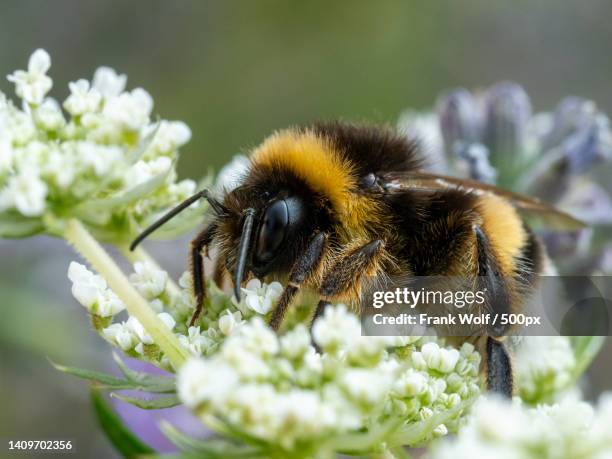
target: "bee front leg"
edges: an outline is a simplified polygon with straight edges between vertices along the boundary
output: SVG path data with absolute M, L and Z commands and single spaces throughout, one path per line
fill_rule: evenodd
M 211 242 L 216 231 L 216 224 L 212 223 L 198 234 L 191 242 L 190 261 L 193 289 L 196 301 L 196 308 L 190 321 L 189 326 L 193 326 L 201 312 L 206 294 L 204 266 L 204 260 L 202 254 L 203 249 Z
M 375 275 L 379 268 L 384 252 L 384 245 L 382 240 L 374 240 L 356 249 L 351 251 L 334 264 L 324 275 L 319 291 L 321 297 L 311 321 L 311 328 L 317 318 L 322 314 L 326 307 L 330 304 L 333 297 L 350 292 L 354 294 L 360 291 L 360 286 L 364 276 L 369 275 Z
M 476 246 L 478 261 L 478 282 L 480 290 L 486 292 L 486 306 L 492 311 L 500 314 L 509 313 L 512 309 L 510 278 L 504 275 L 486 234 L 478 225 L 475 229 Z M 513 375 L 511 358 L 501 338 L 507 331 L 507 326 L 490 326 L 485 347 L 487 388 L 491 391 L 511 398 L 513 391 Z
M 282 293 L 278 303 L 272 314 L 270 325 L 272 329 L 278 331 L 288 308 L 305 280 L 316 270 L 321 260 L 325 249 L 327 237 L 324 233 L 318 233 L 313 237 L 304 251 L 294 264 L 290 271 L 288 284 Z
M 510 356 L 504 343 L 490 336 L 486 338 L 486 360 L 487 370 L 486 374 L 488 390 L 505 396 L 511 399 L 513 391 L 513 381 L 512 364 Z

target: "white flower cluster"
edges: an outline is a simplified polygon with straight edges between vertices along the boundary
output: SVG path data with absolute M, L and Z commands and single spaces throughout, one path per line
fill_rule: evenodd
M 483 398 L 474 407 L 467 425 L 462 428 L 457 438 L 451 441 L 443 441 L 428 458 L 433 459 L 471 459 L 478 458 L 527 459 L 531 458 L 586 459 L 609 459 L 612 448 L 612 393 L 602 395 L 596 410 L 589 404 L 572 398 L 567 398 L 554 405 L 543 405 L 536 408 L 525 408 L 517 399 L 512 402 L 495 398 Z
M 150 262 L 136 262 L 129 281 L 152 305 L 165 325 L 176 334 L 179 342 L 194 357 L 179 370 L 176 389 L 181 401 L 212 427 L 227 422 L 232 431 L 263 442 L 267 447 L 285 453 L 318 449 L 347 450 L 358 435 L 364 450 L 380 447 L 381 437 L 389 445 L 419 445 L 451 432 L 464 431 L 465 413 L 480 393 L 479 378 L 480 357 L 472 345 L 465 343 L 458 349 L 445 346 L 442 341 L 423 337 L 362 337 L 359 319 L 342 305 L 327 308 L 311 332 L 301 323 L 279 336 L 265 324 L 263 317 L 277 301 L 282 289 L 279 283 L 264 284 L 252 279 L 243 289 L 242 301 L 238 303 L 212 284 L 208 284 L 208 295 L 203 315 L 195 326 L 187 326 L 194 307 L 189 275 L 185 273 L 179 282 L 180 288 L 174 285 L 168 275 Z M 100 333 L 107 341 L 131 356 L 151 362 L 163 368 L 170 368 L 167 358 L 135 318 L 113 319 L 125 308 L 102 279 L 77 263 L 72 263 L 68 272 L 75 298 L 90 311 Z M 516 351 L 516 370 L 519 392 L 529 404 L 557 397 L 575 372 L 576 361 L 567 337 L 533 338 L 522 339 Z M 485 436 L 513 430 L 500 414 L 493 414 L 479 424 L 479 431 L 486 428 Z M 479 437 L 470 439 L 469 447 L 488 447 Z M 511 422 L 534 423 L 534 417 Z M 533 412 L 516 408 L 524 417 Z M 466 442 L 466 434 L 460 433 L 460 442 Z M 343 438 L 351 438 L 349 444 L 341 443 Z M 443 446 L 436 454 L 446 454 Z
M 191 359 L 179 372 L 177 386 L 180 399 L 205 421 L 212 415 L 238 430 L 287 450 L 317 445 L 331 435 L 374 429 L 389 419 L 398 419 L 399 428 L 420 423 L 461 406 L 479 393 L 478 378 L 479 356 L 468 343 L 459 351 L 414 337 L 361 337 L 359 320 L 342 305 L 328 308 L 314 325 L 313 336 L 322 353 L 317 352 L 312 344 L 312 337 L 304 325 L 298 325 L 280 337 L 269 328 L 260 317 L 254 317 L 227 338 L 215 354 L 205 359 Z M 420 440 L 444 434 L 455 427 L 460 411 L 431 426 Z
M 207 298 L 204 307 L 204 311 L 199 320 L 199 325 L 188 327 L 178 338 L 182 345 L 188 349 L 194 357 L 211 354 L 225 338 L 233 333 L 246 323 L 248 319 L 254 316 L 267 314 L 278 299 L 282 291 L 282 285 L 277 282 L 266 284 L 257 279 L 252 279 L 242 289 L 242 296 L 240 302 L 221 291 L 212 283 L 207 284 Z M 166 308 L 171 311 L 180 323 L 186 324 L 189 320 L 195 307 L 192 290 L 191 277 L 186 271 L 179 281 L 179 285 L 183 288 L 180 295 L 170 302 Z
M 0 236 L 23 236 L 42 231 L 53 233 L 62 230 L 52 225 L 67 217 L 77 217 L 87 224 L 97 237 L 113 241 L 125 241 L 159 214 L 195 192 L 196 184 L 191 179 L 177 183 L 174 168 L 179 148 L 192 137 L 189 129 L 183 122 L 162 120 L 156 123 L 151 122 L 153 103 L 151 96 L 142 88 L 125 91 L 126 77 L 107 67 L 100 67 L 95 71 L 92 81 L 82 79 L 69 83 L 70 94 L 62 104 L 47 95 L 53 83 L 47 74 L 52 62 L 46 51 L 38 49 L 30 58 L 27 70 L 16 71 L 7 78 L 15 84 L 15 92 L 21 99 L 21 107 L 15 105 L 0 92 Z M 180 222 L 173 222 L 175 229 Z
M 242 301 L 238 303 L 213 285 L 208 284 L 208 296 L 203 315 L 198 325 L 189 327 L 188 323 L 195 307 L 189 273 L 184 273 L 179 282 L 180 288 L 170 288 L 172 282 L 167 273 L 148 261 L 139 261 L 134 264 L 134 271 L 129 277 L 130 282 L 149 303 L 169 329 L 174 330 L 180 343 L 194 356 L 198 357 L 213 352 L 223 340 L 244 324 L 245 320 L 259 314 L 266 314 L 279 297 L 283 287 L 277 282 L 265 284 L 256 279 L 249 281 L 243 291 Z M 137 320 L 131 316 L 124 322 L 113 322 L 113 317 L 124 310 L 125 306 L 112 290 L 110 290 L 102 277 L 91 272 L 85 266 L 73 261 L 69 266 L 68 277 L 72 283 L 72 295 L 91 313 L 96 328 L 107 341 L 133 356 L 143 358 L 165 367 L 167 363 L 163 355 L 157 353 L 158 349 Z
M 520 395 L 523 400 L 530 403 L 550 402 L 564 390 L 567 389 L 573 378 L 577 362 L 568 337 L 560 336 L 541 337 L 533 336 L 523 337 L 516 350 L 515 367 L 515 374 Z
M 112 344 L 127 352 L 132 351 L 141 356 L 145 356 L 148 345 L 153 351 L 156 357 L 158 350 L 151 336 L 147 334 L 142 325 L 138 320 L 133 317 L 129 317 L 126 321 L 119 323 L 114 323 L 102 330 L 102 336 Z M 175 327 L 175 322 L 170 314 L 164 312 L 157 314 L 167 328 L 171 330 Z M 148 354 L 147 357 L 152 358 Z

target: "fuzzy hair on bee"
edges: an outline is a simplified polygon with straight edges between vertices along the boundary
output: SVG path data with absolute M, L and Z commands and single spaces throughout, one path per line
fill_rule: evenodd
M 213 212 L 211 223 L 191 242 L 190 261 L 197 306 L 192 319 L 192 325 L 200 314 L 206 293 L 203 260 L 203 250 L 212 245 L 217 247 L 217 278 L 226 273 L 233 278 L 235 296 L 240 299 L 240 285 L 251 276 L 265 279 L 284 278 L 286 286 L 271 316 L 270 326 L 278 331 L 289 307 L 301 288 L 316 292 L 320 298 L 312 318 L 313 322 L 331 302 L 344 302 L 359 310 L 365 292 L 372 288 L 416 276 L 452 276 L 473 279 L 476 287 L 487 292 L 483 309 L 494 312 L 519 312 L 529 292 L 529 286 L 540 271 L 545 256 L 541 245 L 519 215 L 519 211 L 551 215 L 571 226 L 580 223 L 539 201 L 474 181 L 436 175 L 426 172 L 420 145 L 389 128 L 338 122 L 327 122 L 277 131 L 251 152 L 249 168 L 236 188 L 226 191 L 217 199 L 205 189 L 182 203 L 141 234 L 133 243 L 133 248 L 154 230 L 199 199 L 207 199 Z M 490 326 L 480 341 L 479 348 L 485 357 L 483 368 L 490 389 L 510 396 L 513 390 L 511 358 L 503 342 L 508 327 Z

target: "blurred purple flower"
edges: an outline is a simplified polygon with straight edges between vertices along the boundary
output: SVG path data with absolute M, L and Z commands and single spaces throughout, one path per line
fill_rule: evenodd
M 527 127 L 531 117 L 531 105 L 528 95 L 522 87 L 512 82 L 501 82 L 488 89 L 484 96 L 485 125 L 483 135 L 484 144 L 490 149 L 493 160 L 496 165 L 495 156 L 506 155 L 518 154 L 524 149 L 526 137 Z

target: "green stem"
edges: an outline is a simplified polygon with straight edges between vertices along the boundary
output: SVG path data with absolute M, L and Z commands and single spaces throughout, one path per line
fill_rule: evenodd
M 129 282 L 118 266 L 102 247 L 91 235 L 79 220 L 71 219 L 66 225 L 64 236 L 75 248 L 107 282 L 109 286 L 125 304 L 129 314 L 138 320 L 168 358 L 176 370 L 188 359 L 188 352 L 182 348 L 174 334 L 166 327 L 146 301 Z
M 124 257 L 132 263 L 138 262 L 142 262 L 151 264 L 155 269 L 161 269 L 157 262 L 150 254 L 140 247 L 137 247 L 134 251 L 129 250 L 129 247 L 124 245 L 120 246 L 120 250 Z M 167 283 L 167 289 L 170 294 L 174 297 L 181 295 L 181 291 L 177 284 L 169 276 Z

